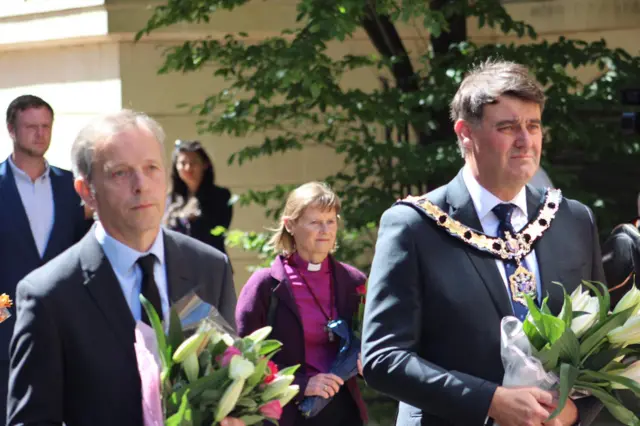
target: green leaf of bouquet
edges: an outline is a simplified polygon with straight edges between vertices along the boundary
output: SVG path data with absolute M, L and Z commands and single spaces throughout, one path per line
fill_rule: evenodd
M 640 383 L 626 377 L 619 376 L 614 374 L 592 371 L 583 371 L 584 374 L 591 376 L 597 379 L 604 380 L 608 381 L 612 383 L 617 383 L 625 387 L 631 391 L 637 396 L 640 397 Z
M 551 345 L 547 344 L 542 350 L 534 354 L 538 358 L 542 364 L 545 371 L 555 370 L 559 362 L 560 350 L 560 346 L 556 345 Z
M 533 300 L 530 296 L 526 295 L 525 297 L 529 309 L 529 313 L 531 316 L 533 321 L 533 325 L 535 326 L 539 333 L 542 337 L 547 343 L 549 341 L 545 327 L 545 325 L 542 319 L 543 313 L 539 310 L 537 306 Z
M 592 290 L 592 291 L 598 299 L 599 303 L 599 322 L 602 323 L 606 321 L 609 314 L 610 308 L 610 296 L 608 292 L 608 288 L 603 284 L 599 282 L 592 282 L 584 280 L 583 279 L 582 284 Z M 602 292 L 598 287 L 599 285 L 602 289 Z
M 248 378 L 245 386 L 249 388 L 253 388 L 262 381 L 265 376 L 268 362 L 268 358 L 261 358 L 255 366 L 255 370 Z
M 171 348 L 169 356 L 170 360 L 173 355 L 173 351 L 175 351 L 185 339 L 180 320 L 176 310 L 172 307 L 170 310 L 170 316 L 168 333 L 167 340 L 167 344 L 169 348 Z
M 204 376 L 176 391 L 178 398 L 182 398 L 185 392 L 189 392 L 191 400 L 199 397 L 206 389 L 217 389 L 222 388 L 224 383 L 229 379 L 228 372 L 228 366 L 214 371 L 208 375 Z
M 606 337 L 609 332 L 618 327 L 624 325 L 624 324 L 634 311 L 634 307 L 616 314 L 612 314 L 593 331 L 586 334 L 589 337 L 583 338 L 580 348 L 580 355 L 583 359 L 584 363 L 584 357 L 592 352 Z
M 547 342 L 552 344 L 562 336 L 566 327 L 564 321 L 550 314 L 542 312 L 536 305 L 534 301 L 530 296 L 526 295 L 525 297 L 527 302 L 528 307 L 534 323 L 541 335 Z
M 258 404 L 254 399 L 243 397 L 242 399 L 242 397 L 237 401 L 236 406 L 238 407 L 242 407 L 246 408 L 250 410 L 257 410 L 258 406 Z
M 278 374 L 281 376 L 290 375 L 295 375 L 295 372 L 299 369 L 300 365 L 300 364 L 292 366 L 280 370 Z
M 571 328 L 566 328 L 563 334 L 552 346 L 558 346 L 558 357 L 560 361 L 565 362 L 577 367 L 580 361 L 580 344 L 577 337 Z
M 596 371 L 600 371 L 604 369 L 616 358 L 621 355 L 621 349 L 609 349 L 603 350 L 588 357 L 582 364 L 585 370 L 589 370 Z
M 548 305 L 549 296 L 547 295 L 543 300 L 540 309 L 543 314 L 552 315 L 553 315 Z
M 564 408 L 570 393 L 578 376 L 579 370 L 570 364 L 564 363 L 560 367 L 559 377 L 560 381 L 559 390 L 559 397 L 558 404 L 554 412 L 550 414 L 549 420 L 555 418 Z
M 573 311 L 572 302 L 570 296 L 567 292 L 564 286 L 561 283 L 553 281 L 552 284 L 560 286 L 563 292 L 563 300 L 564 298 L 563 306 L 561 312 L 559 316 L 564 322 L 566 327 L 570 328 L 572 323 L 573 317 Z
M 259 349 L 259 355 L 265 356 L 276 350 L 280 349 L 282 347 L 282 343 L 276 340 L 266 340 L 261 343 L 260 351 Z
M 193 426 L 192 417 L 192 411 L 189 402 L 189 391 L 187 390 L 182 396 L 180 406 L 178 412 L 167 419 L 164 426 Z
M 266 326 L 256 330 L 252 333 L 244 338 L 243 341 L 249 340 L 250 341 L 254 343 L 262 342 L 264 340 L 268 337 L 272 330 L 272 326 Z
M 596 386 L 590 386 L 584 383 L 580 383 L 580 386 L 575 388 L 581 388 L 590 391 L 592 395 L 602 402 L 609 412 L 619 421 L 624 425 L 635 426 L 640 426 L 640 421 L 632 411 L 628 409 L 615 397 L 608 392 Z
M 531 322 L 531 318 L 527 316 L 527 319 L 523 323 L 523 330 L 527 337 L 530 342 L 535 349 L 539 351 L 546 345 L 546 341 L 539 332 L 535 325 Z
M 228 347 L 226 343 L 221 340 L 214 344 L 213 343 L 209 344 L 208 349 L 214 359 L 219 355 L 223 355 L 226 350 Z
M 248 415 L 240 417 L 240 420 L 243 421 L 246 426 L 250 426 L 255 425 L 261 422 L 265 419 L 265 417 L 258 415 Z
M 150 321 L 156 336 L 159 355 L 161 359 L 163 369 L 170 369 L 172 361 L 167 356 L 167 348 L 166 337 L 159 317 L 153 305 L 140 293 L 139 299 Z

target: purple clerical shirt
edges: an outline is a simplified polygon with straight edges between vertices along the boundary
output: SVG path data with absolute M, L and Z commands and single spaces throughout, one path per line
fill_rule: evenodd
M 311 264 L 301 258 L 299 254 L 295 253 L 284 262 L 285 271 L 291 284 L 295 301 L 301 316 L 304 331 L 305 359 L 307 377 L 311 377 L 321 373 L 327 373 L 336 355 L 338 347 L 337 342 L 330 342 L 325 328 L 329 320 L 327 316 L 336 320 L 336 313 L 335 300 L 331 301 L 331 283 L 332 277 L 329 259 L 325 258 L 320 265 Z

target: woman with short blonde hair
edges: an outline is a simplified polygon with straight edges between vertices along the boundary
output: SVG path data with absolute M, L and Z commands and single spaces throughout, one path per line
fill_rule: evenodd
M 325 183 L 317 182 L 310 182 L 300 186 L 291 193 L 288 197 L 277 228 L 268 244 L 277 252 L 286 255 L 292 254 L 295 250 L 295 241 L 292 235 L 286 230 L 286 221 L 296 222 L 302 215 L 306 208 L 312 205 L 316 208 L 323 211 L 335 211 L 338 221 L 341 208 L 341 202 L 337 195 Z M 334 247 L 331 252 L 336 248 Z
M 271 337 L 282 342 L 283 346 L 273 359 L 277 366 L 301 365 L 293 382 L 301 387 L 296 399 L 297 404 L 306 396 L 317 396 L 331 400 L 319 414 L 309 419 L 304 418 L 294 404 L 287 405 L 279 422 L 280 426 L 358 426 L 366 422 L 367 414 L 355 378 L 346 381 L 328 372 L 338 353 L 338 342 L 328 330 L 328 323 L 339 318 L 350 325 L 359 303 L 359 297 L 356 289 L 365 283 L 367 277 L 355 267 L 336 261 L 331 253 L 335 250 L 341 201 L 325 183 L 311 182 L 299 187 L 289 194 L 282 214 L 270 242 L 273 248 L 279 253 L 271 266 L 254 273 L 243 288 L 237 304 L 236 319 L 239 334 L 243 336 L 267 325 L 273 326 Z

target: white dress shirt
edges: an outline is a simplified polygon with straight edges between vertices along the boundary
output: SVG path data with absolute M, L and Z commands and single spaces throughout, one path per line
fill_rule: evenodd
M 160 296 L 162 308 L 163 318 L 167 319 L 169 315 L 169 305 L 163 233 L 161 229 L 149 251 L 142 253 L 129 247 L 107 234 L 101 223 L 97 222 L 95 230 L 95 235 L 105 254 L 119 282 L 120 286 L 134 318 L 137 321 L 141 320 L 142 309 L 139 299 L 142 281 L 142 270 L 136 262 L 139 258 L 149 254 L 154 254 L 157 260 L 154 264 L 154 277 Z
M 17 189 L 27 216 L 33 238 L 41 259 L 44 255 L 55 219 L 54 210 L 54 199 L 50 176 L 50 166 L 45 162 L 46 167 L 44 173 L 33 181 L 30 176 L 18 167 L 9 155 L 9 164 L 13 174 Z
M 502 201 L 479 184 L 473 175 L 469 167 L 465 165 L 462 172 L 464 182 L 470 194 L 477 214 L 485 234 L 492 237 L 498 236 L 498 229 L 500 222 L 496 215 L 491 211 L 496 205 L 504 203 L 510 203 L 515 205 L 511 219 L 512 226 L 518 233 L 528 222 L 528 218 L 526 192 L 526 187 L 522 188 L 515 198 L 507 202 Z M 541 301 L 541 285 L 538 265 L 534 249 L 525 258 L 525 262 L 528 269 L 534 273 L 537 285 L 538 301 Z M 507 278 L 503 261 L 497 258 L 496 262 L 504 283 L 509 295 L 509 282 Z

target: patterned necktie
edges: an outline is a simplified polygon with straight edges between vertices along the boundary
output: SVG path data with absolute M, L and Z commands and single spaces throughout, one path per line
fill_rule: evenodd
M 162 322 L 163 317 L 161 301 L 159 291 L 154 278 L 154 265 L 156 258 L 156 256 L 152 254 L 147 255 L 139 258 L 137 262 L 142 271 L 141 293 L 152 305 L 158 314 L 158 315 Z M 141 317 L 143 322 L 151 326 L 151 324 L 144 308 L 141 305 Z
M 513 235 L 517 234 L 511 223 L 512 215 L 516 206 L 513 204 L 497 204 L 492 210 L 492 211 L 500 221 L 498 229 L 498 237 L 505 238 L 506 231 Z M 523 322 L 528 313 L 528 307 L 519 302 L 513 300 L 513 296 L 511 293 L 511 286 L 508 279 L 516 272 L 517 266 L 517 262 L 514 260 L 502 260 L 505 269 L 512 306 L 515 316 Z M 521 260 L 522 265 L 526 267 L 525 259 Z

